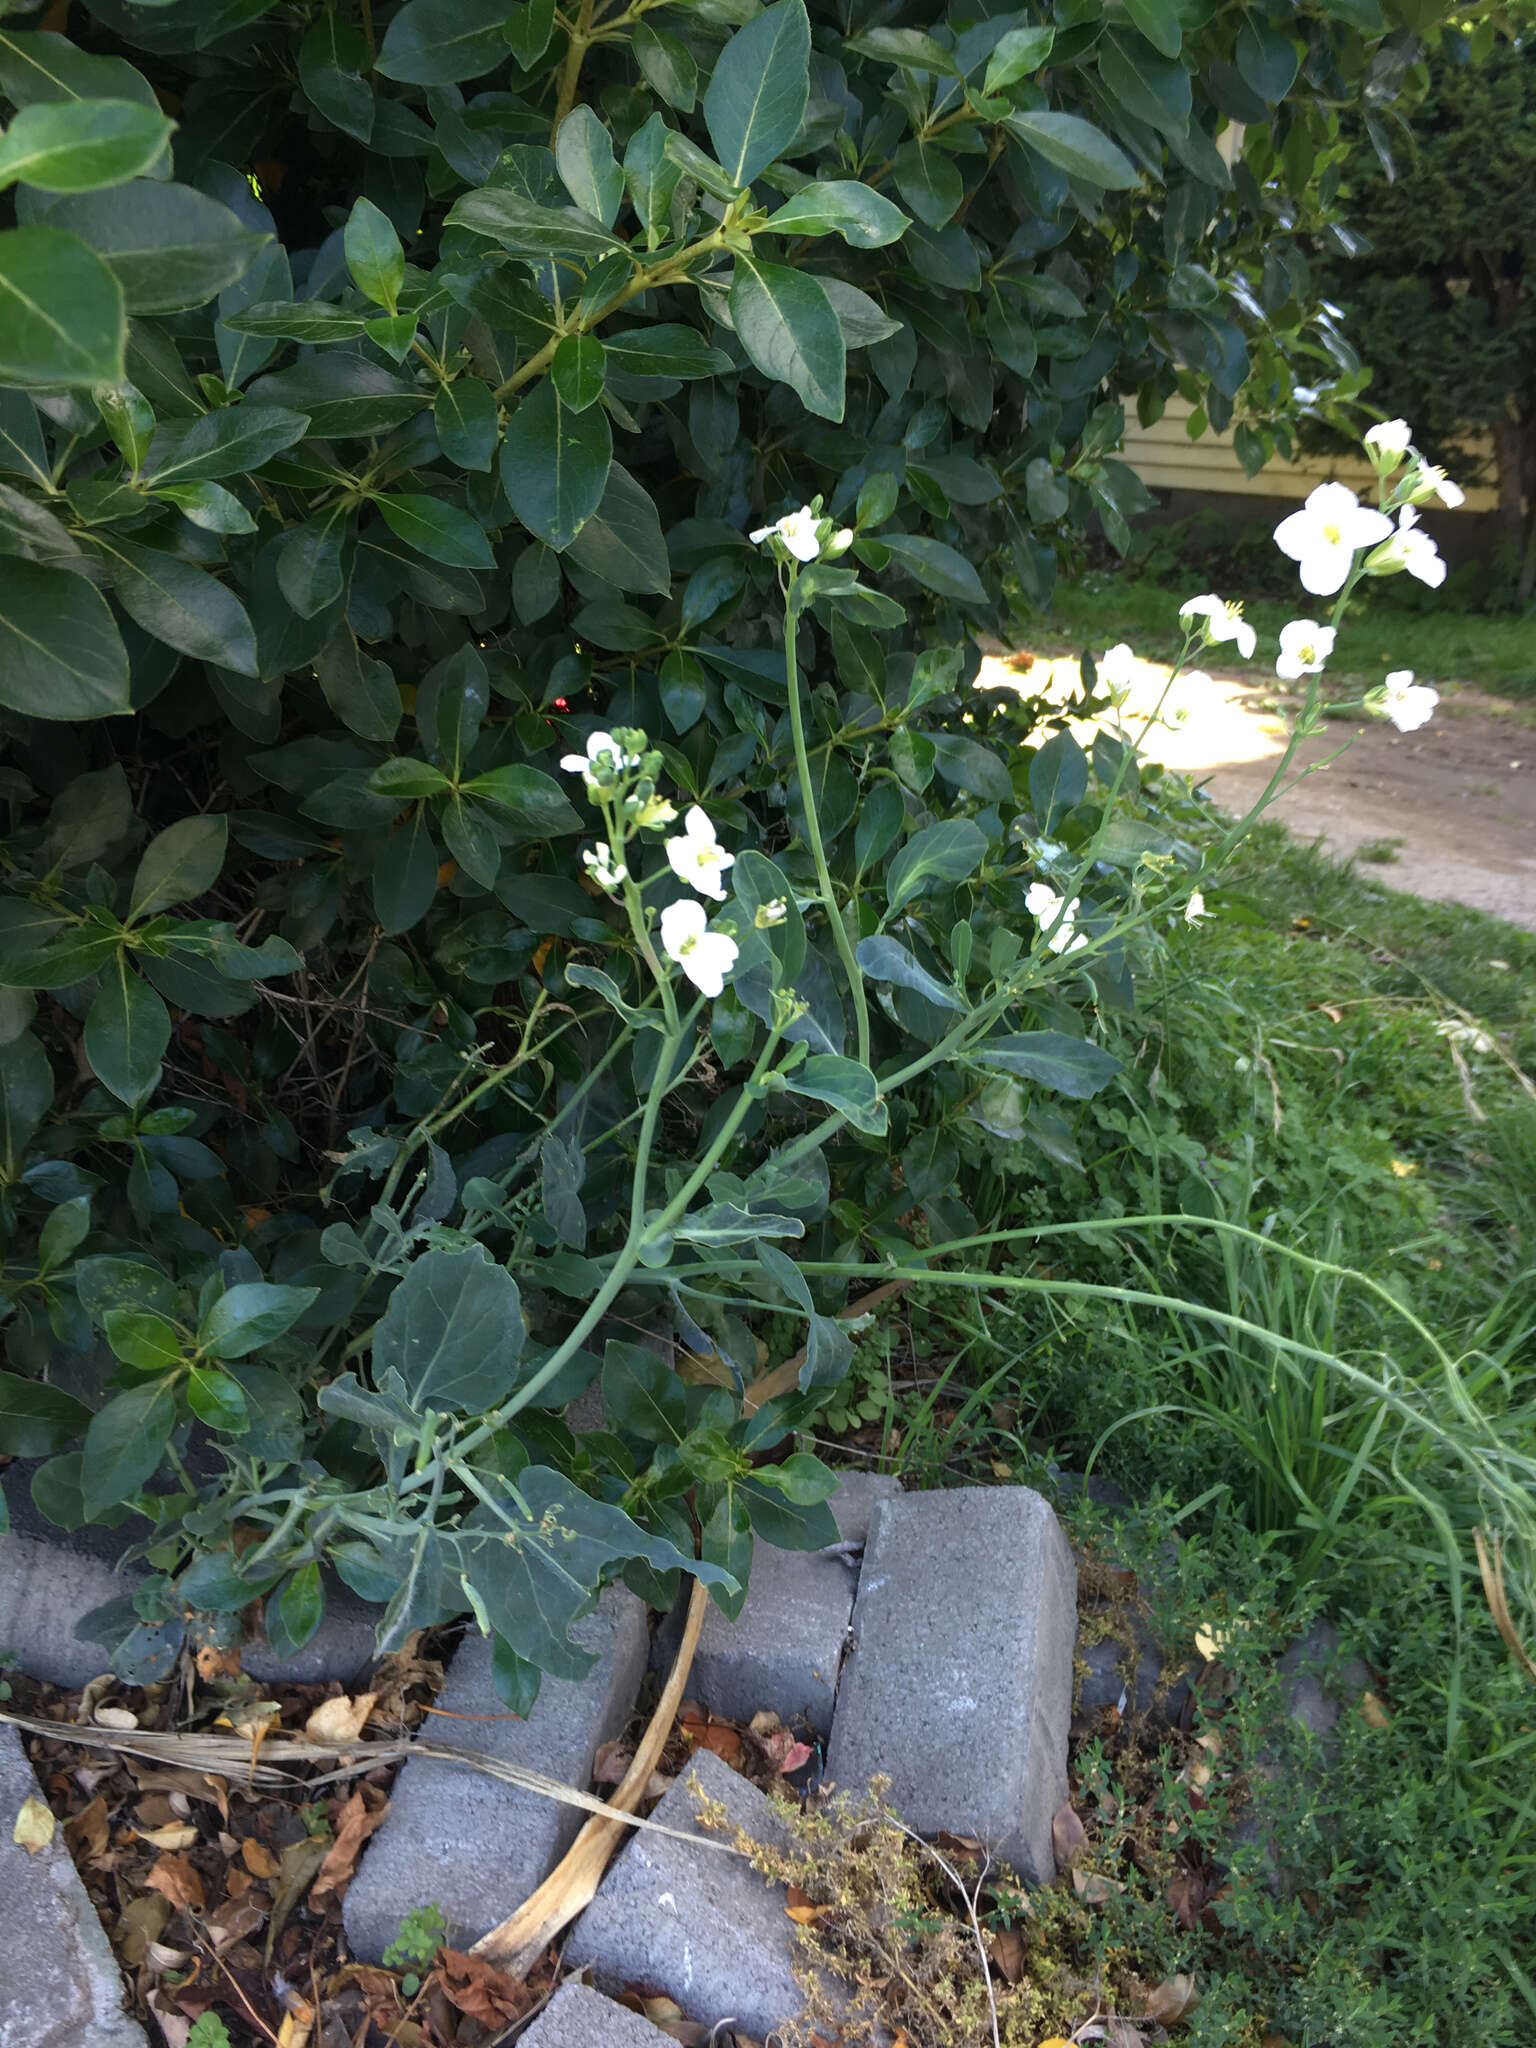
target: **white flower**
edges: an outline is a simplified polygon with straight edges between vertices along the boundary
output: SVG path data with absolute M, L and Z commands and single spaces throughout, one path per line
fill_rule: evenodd
M 1137 658 L 1129 644 L 1123 642 L 1106 650 L 1095 666 L 1098 683 L 1111 690 L 1124 689 L 1134 680 Z
M 1401 418 L 1377 423 L 1367 430 L 1363 438 L 1366 447 L 1377 452 L 1383 458 L 1391 457 L 1397 463 L 1409 452 L 1412 440 L 1411 430 L 1407 422 Z
M 617 889 L 627 879 L 628 871 L 624 863 L 613 859 L 611 848 L 607 842 L 597 841 L 593 849 L 583 849 L 582 861 L 594 881 L 605 890 Z
M 1042 881 L 1030 884 L 1025 897 L 1026 907 L 1043 931 L 1054 925 L 1046 941 L 1050 951 L 1059 955 L 1076 949 L 1087 944 L 1086 936 L 1075 931 L 1075 920 L 1079 911 L 1081 899 L 1076 897 L 1068 901 L 1057 891 Z
M 1184 910 L 1184 920 L 1187 924 L 1194 925 L 1211 914 L 1206 907 L 1203 892 L 1196 890 L 1191 893 Z
M 1335 647 L 1336 630 L 1309 619 L 1297 619 L 1286 624 L 1280 632 L 1280 653 L 1276 663 L 1276 674 L 1282 678 L 1294 680 L 1305 674 L 1320 673 Z
M 753 544 L 761 544 L 775 537 L 781 539 L 795 557 L 804 564 L 814 561 L 822 554 L 819 530 L 821 522 L 808 506 L 799 511 L 785 515 L 773 524 L 753 531 L 749 536 Z
M 1446 507 L 1454 509 L 1465 503 L 1465 493 L 1459 486 L 1449 479 L 1442 468 L 1421 461 L 1411 481 L 1411 502 L 1423 503 L 1433 496 L 1437 496 Z
M 680 965 L 688 979 L 706 996 L 719 997 L 739 951 L 731 937 L 708 930 L 705 906 L 689 897 L 670 904 L 662 910 L 660 923 L 663 948 L 670 959 Z
M 677 814 L 675 805 L 668 799 L 655 795 L 643 800 L 631 799 L 628 807 L 633 813 L 635 826 L 643 829 L 654 828 L 675 821 Z
M 1303 587 L 1317 595 L 1332 595 L 1342 588 L 1350 572 L 1355 551 L 1388 538 L 1394 529 L 1386 515 L 1360 505 L 1355 493 L 1340 483 L 1328 482 L 1313 489 L 1303 508 L 1280 522 L 1273 537 L 1283 553 L 1297 562 Z
M 733 865 L 735 856 L 718 845 L 712 821 L 700 806 L 694 805 L 685 814 L 684 833 L 667 840 L 665 849 L 670 865 L 679 878 L 717 902 L 725 899 L 724 871 Z
M 588 736 L 585 754 L 569 754 L 561 758 L 560 766 L 566 772 L 583 774 L 590 794 L 594 794 L 623 770 L 640 766 L 640 758 L 622 749 L 610 732 L 598 731 Z
M 1398 530 L 1370 555 L 1366 563 L 1367 574 L 1388 574 L 1405 569 L 1414 577 L 1432 587 L 1437 587 L 1445 580 L 1447 569 L 1432 538 L 1418 527 L 1418 512 L 1409 504 L 1400 508 Z
M 1432 716 L 1438 701 L 1438 691 L 1431 686 L 1415 684 L 1412 670 L 1391 672 L 1386 676 L 1378 706 L 1381 711 L 1400 732 L 1411 732 L 1426 724 Z
M 1249 659 L 1255 651 L 1256 639 L 1254 628 L 1243 619 L 1241 605 L 1230 603 L 1213 594 L 1204 594 L 1191 599 L 1181 606 L 1179 614 L 1181 618 L 1199 617 L 1204 621 L 1203 636 L 1207 644 L 1234 640 L 1241 655 Z
M 1043 863 L 1055 862 L 1063 857 L 1067 850 L 1064 844 L 1044 839 L 1036 841 L 1033 851 L 1036 859 Z
M 773 928 L 783 924 L 787 920 L 788 910 L 787 899 L 775 898 L 760 904 L 754 914 L 754 927 L 760 930 Z

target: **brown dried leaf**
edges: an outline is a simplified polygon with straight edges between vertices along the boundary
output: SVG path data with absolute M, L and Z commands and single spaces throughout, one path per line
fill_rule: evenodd
M 96 1725 L 121 1731 L 133 1730 L 139 1727 L 138 1716 L 126 1709 L 115 1707 L 98 1707 L 91 1718 Z
M 1052 1827 L 1053 1848 L 1058 1871 L 1069 1868 L 1087 1844 L 1086 1829 L 1069 1802 L 1064 1803 L 1053 1816 Z
M 1126 1889 L 1125 1883 L 1096 1872 L 1086 1872 L 1074 1867 L 1072 1874 L 1074 1889 L 1087 1905 L 1101 1904 L 1114 1894 L 1123 1893 Z
M 622 1737 L 601 1744 L 594 1757 L 592 1776 L 594 1783 L 601 1785 L 621 1783 L 634 1758 L 634 1746 Z
M 1182 1926 L 1191 1931 L 1195 1928 L 1205 1900 L 1206 1888 L 1203 1876 L 1197 1871 L 1180 1870 L 1167 1885 L 1166 1900 Z
M 1186 2018 L 1201 2001 L 1194 1974 L 1180 1973 L 1167 1979 L 1153 1990 L 1148 1997 L 1143 2017 L 1165 2027 L 1172 2027 Z
M 496 2031 L 529 2012 L 535 1997 L 522 1982 L 501 1971 L 481 1956 L 444 1949 L 440 1951 L 438 1978 L 447 1997 L 457 2009 Z
M 208 1916 L 207 1926 L 216 1952 L 222 1953 L 228 1947 L 258 1930 L 266 1919 L 266 1904 L 261 1894 L 227 1899 Z
M 168 1899 L 157 1892 L 138 1896 L 130 1901 L 120 1916 L 114 1938 L 115 1945 L 122 1960 L 132 1968 L 144 1960 L 148 1947 L 158 1943 L 158 1939 L 171 1915 L 172 1909 Z
M 188 1849 L 195 1845 L 199 1837 L 197 1828 L 189 1823 L 174 1822 L 150 1830 L 136 1829 L 135 1833 L 151 1846 L 161 1850 L 177 1851 Z
M 175 1908 L 201 1910 L 205 1904 L 205 1891 L 201 1875 L 185 1855 L 170 1853 L 160 1856 L 142 1881 L 145 1885 L 164 1894 Z
M 994 1931 L 990 1938 L 992 1964 L 1010 1986 L 1018 1985 L 1024 1973 L 1025 1953 L 1023 1935 L 1016 1929 Z
M 364 1843 L 390 1811 L 387 1800 L 374 1810 L 368 1808 L 360 1791 L 354 1791 L 346 1801 L 338 1821 L 335 1837 L 326 1854 L 311 1893 L 312 1900 L 348 1882 L 353 1874 Z
M 52 1842 L 55 1830 L 55 1818 L 50 1808 L 34 1794 L 29 1794 L 20 1807 L 13 1828 L 12 1839 L 34 1856 Z
M 217 1680 L 239 1678 L 242 1674 L 241 1652 L 238 1646 L 226 1648 L 205 1642 L 196 1648 L 194 1660 L 197 1676 L 207 1684 Z
M 240 1842 L 239 1852 L 246 1869 L 254 1878 L 269 1879 L 277 1877 L 280 1872 L 280 1864 L 277 1858 L 267 1846 L 255 1837 L 247 1837 Z
M 350 1743 L 358 1739 L 375 1706 L 378 1696 L 377 1692 L 368 1692 L 352 1697 L 344 1695 L 321 1702 L 307 1718 L 304 1734 L 312 1742 Z
M 1378 1731 L 1387 1728 L 1391 1721 L 1390 1713 L 1378 1696 L 1370 1690 L 1366 1690 L 1362 1695 L 1359 1702 L 1359 1711 L 1369 1727 Z
M 288 1917 L 304 1896 L 325 1859 L 328 1845 L 325 1841 L 307 1836 L 284 1847 L 280 1861 L 278 1887 L 272 1906 L 267 1941 L 268 1956 Z
M 91 1859 L 98 1857 L 106 1850 L 109 1838 L 108 1810 L 104 1799 L 99 1793 L 90 1803 L 65 1823 L 65 1832 L 80 1853 Z

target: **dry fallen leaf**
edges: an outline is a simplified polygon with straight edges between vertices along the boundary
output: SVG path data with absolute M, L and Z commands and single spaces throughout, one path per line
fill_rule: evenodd
M 991 1962 L 1010 1986 L 1019 1984 L 1023 1976 L 1025 1956 L 1023 1936 L 1017 1929 L 995 1931 L 990 1938 Z
M 51 1843 L 55 1830 L 55 1818 L 50 1808 L 35 1795 L 28 1795 L 20 1807 L 13 1829 L 13 1841 L 35 1855 Z
M 182 1823 L 173 1823 L 151 1829 L 134 1829 L 135 1833 L 151 1846 L 161 1850 L 177 1851 L 191 1848 L 198 1841 L 198 1829 L 193 1825 Z
M 317 1743 L 334 1741 L 340 1743 L 357 1741 L 379 1697 L 375 1691 L 353 1697 L 344 1695 L 321 1702 L 308 1717 L 304 1732 L 307 1739 Z
M 1058 1871 L 1068 1869 L 1086 1845 L 1086 1830 L 1069 1802 L 1059 1808 L 1053 1817 L 1052 1826 L 1053 1847 Z
M 202 1909 L 205 1903 L 205 1892 L 201 1876 L 185 1855 L 169 1853 L 160 1856 L 143 1879 L 144 1885 L 161 1892 L 178 1908 Z
M 269 1879 L 278 1876 L 280 1869 L 279 1860 L 266 1845 L 254 1837 L 247 1837 L 240 1844 L 239 1853 L 248 1872 L 256 1879 Z
M 312 1900 L 349 1881 L 354 1872 L 364 1843 L 383 1821 L 390 1809 L 387 1800 L 374 1810 L 368 1808 L 360 1791 L 354 1791 L 347 1800 L 338 1819 L 335 1837 L 326 1854 L 311 1892 Z
M 1148 1996 L 1143 2017 L 1165 2027 L 1174 2026 L 1187 2017 L 1201 2001 L 1193 1974 L 1181 1973 L 1169 1978 L 1155 1988 Z
M 96 1725 L 119 1730 L 132 1730 L 139 1726 L 138 1717 L 132 1712 L 126 1709 L 115 1707 L 98 1707 L 92 1717 Z
M 438 1976 L 446 1995 L 454 2006 L 489 2029 L 497 2031 L 526 2014 L 533 2002 L 533 1995 L 521 1981 L 501 1971 L 481 1956 L 444 1949 L 440 1951 Z
M 622 1781 L 634 1759 L 634 1745 L 622 1738 L 617 1738 L 600 1745 L 594 1757 L 592 1772 L 593 1783 L 600 1785 L 617 1785 Z
M 1359 1711 L 1369 1727 L 1375 1730 L 1381 1730 L 1389 1727 L 1391 1718 L 1389 1711 L 1374 1692 L 1367 1690 L 1362 1694 L 1359 1704 Z
M 814 1926 L 834 1910 L 833 1906 L 814 1903 L 806 1892 L 796 1884 L 787 1887 L 785 1913 L 799 1926 Z
M 1125 1883 L 1097 1872 L 1086 1872 L 1074 1867 L 1072 1874 L 1074 1889 L 1087 1905 L 1102 1904 L 1115 1893 L 1123 1893 L 1126 1889 Z
M 98 1793 L 88 1805 L 66 1822 L 65 1831 L 79 1850 L 92 1859 L 101 1855 L 107 1847 L 109 1836 L 108 1812 L 104 1798 Z

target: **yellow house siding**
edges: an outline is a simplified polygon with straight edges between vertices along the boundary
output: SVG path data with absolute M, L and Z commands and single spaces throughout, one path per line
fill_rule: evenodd
M 1162 418 L 1150 427 L 1142 429 L 1132 413 L 1128 414 L 1123 457 L 1145 484 L 1154 489 L 1247 495 L 1265 498 L 1299 499 L 1320 483 L 1334 478 L 1365 494 L 1374 490 L 1374 472 L 1363 458 L 1303 454 L 1291 463 L 1275 458 L 1250 479 L 1244 472 L 1229 434 L 1215 434 L 1209 427 L 1199 439 L 1190 439 L 1187 428 L 1192 409 L 1187 401 L 1171 399 Z M 1496 492 L 1487 485 L 1467 488 L 1465 511 L 1486 512 L 1496 509 Z M 1492 446 L 1485 436 L 1471 444 L 1492 464 Z

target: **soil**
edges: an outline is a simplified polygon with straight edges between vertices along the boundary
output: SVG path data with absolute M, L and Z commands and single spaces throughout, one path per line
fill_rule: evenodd
M 1320 839 L 1329 853 L 1370 859 L 1367 872 L 1384 886 L 1461 904 L 1536 931 L 1536 734 L 1526 709 L 1461 686 L 1446 686 L 1434 720 L 1413 734 L 1400 734 L 1387 723 L 1362 717 L 1330 718 L 1323 732 L 1303 746 L 1292 769 L 1312 769 L 1277 800 L 1271 812 L 1301 838 Z M 1122 718 L 1144 752 L 1203 786 L 1223 809 L 1241 815 L 1262 793 L 1286 744 L 1285 702 L 1274 681 L 1231 672 L 1179 679 L 1163 708 L 1187 712 L 1183 724 L 1139 732 L 1167 685 L 1168 668 L 1141 661 Z M 1028 672 L 1029 686 L 1070 698 L 1079 685 L 1076 659 L 1041 655 Z M 1020 676 L 1002 658 L 986 658 L 977 686 L 1017 688 Z

